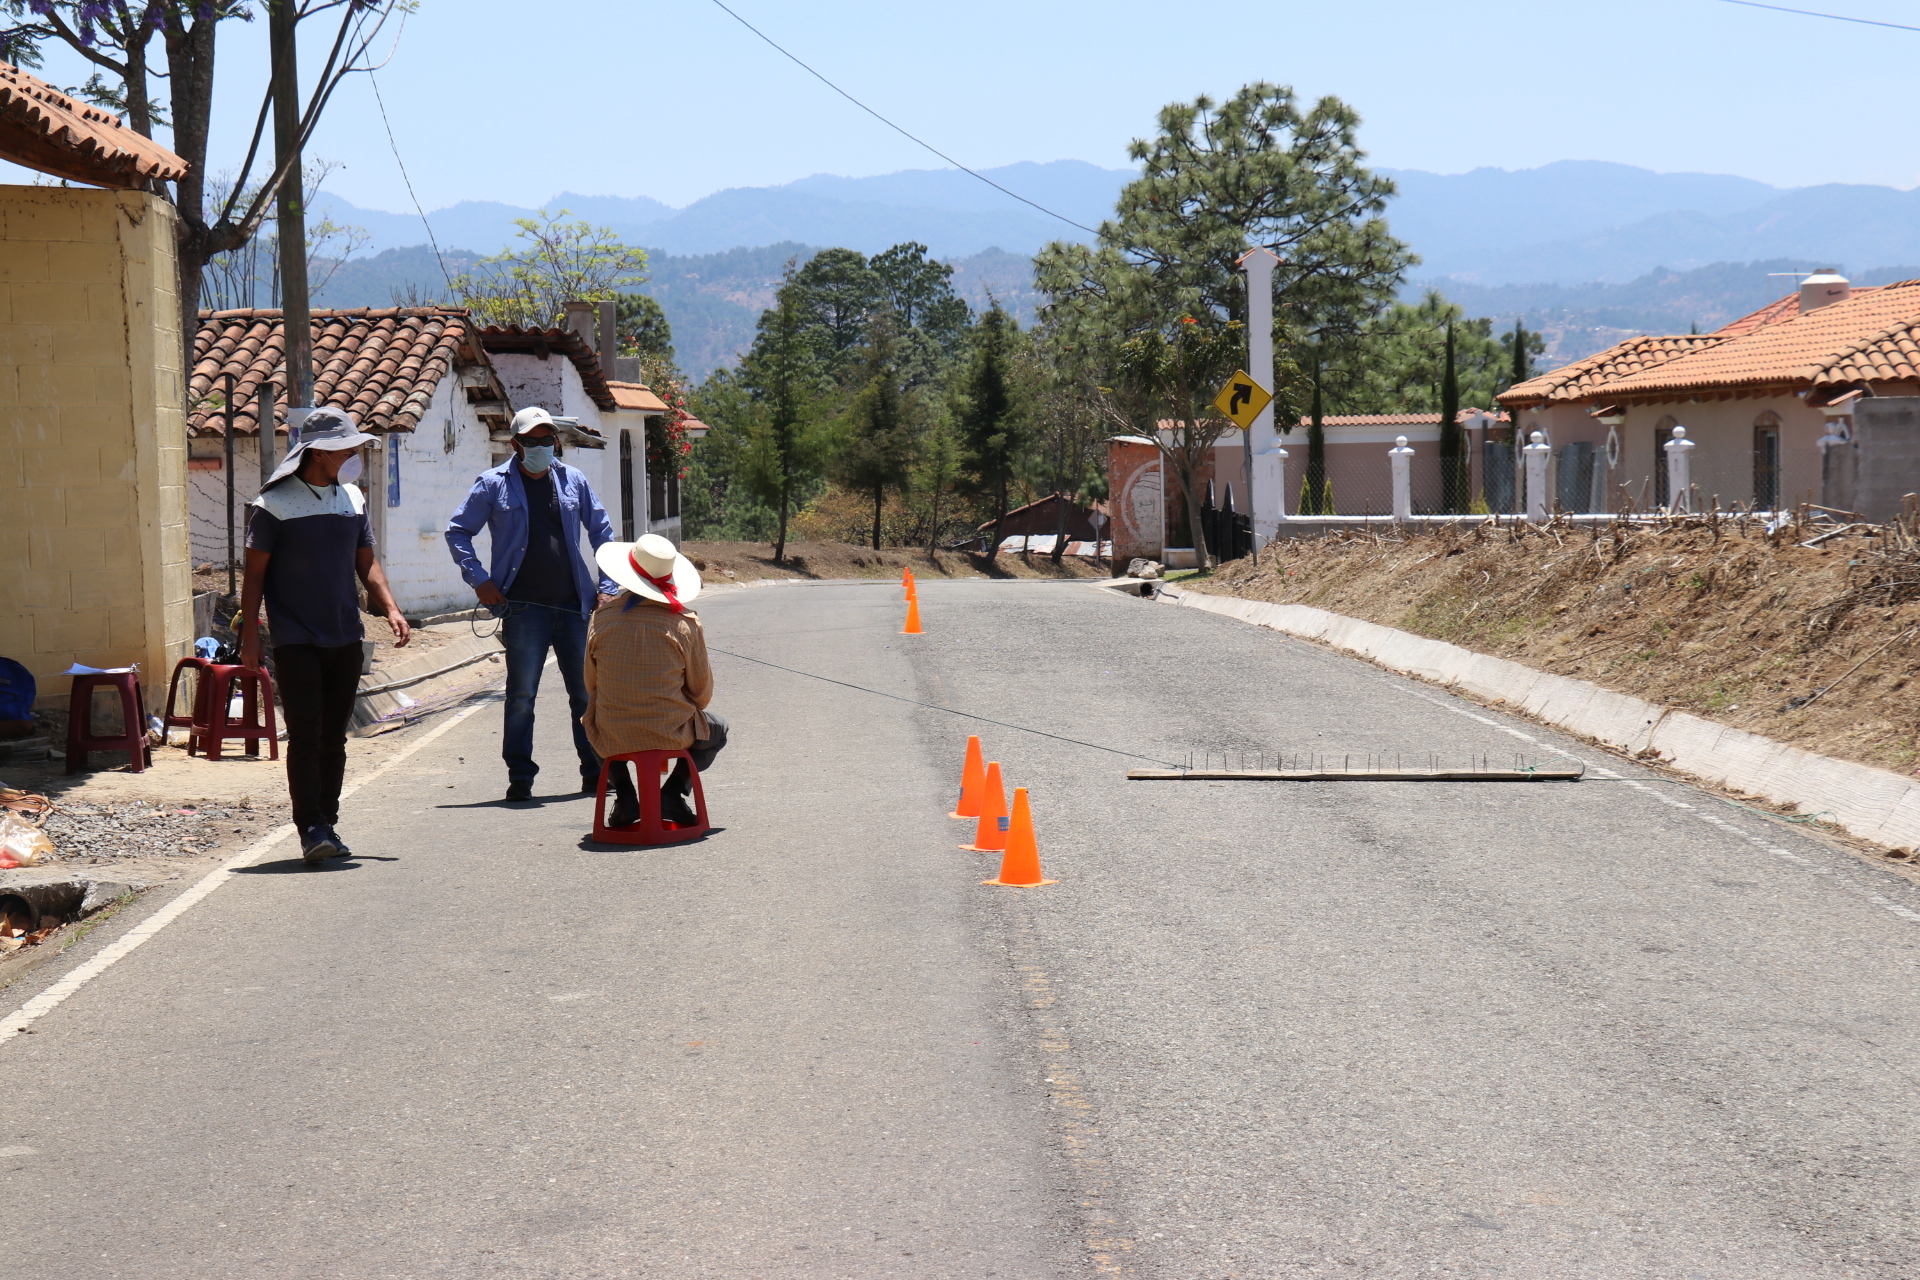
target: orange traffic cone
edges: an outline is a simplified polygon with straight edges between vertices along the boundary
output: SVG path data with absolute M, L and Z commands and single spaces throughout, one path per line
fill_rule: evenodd
M 901 634 L 922 634 L 923 630 L 920 621 L 917 599 L 909 598 L 908 603 L 908 608 L 906 620 Z
M 981 884 L 1014 887 L 1035 887 L 1057 883 L 1043 878 L 1032 825 L 1027 789 L 1023 787 L 1015 789 L 1012 815 L 1001 866 L 998 876 Z
M 949 816 L 954 819 L 977 818 L 980 812 L 982 791 L 985 781 L 985 772 L 981 744 L 977 735 L 970 735 L 966 748 L 960 796 L 956 809 Z
M 916 597 L 915 582 L 910 567 L 904 568 L 902 584 L 905 599 L 912 599 Z
M 1000 764 L 996 761 L 987 764 L 980 795 L 980 804 L 975 836 L 972 843 L 959 846 L 962 850 L 992 852 L 1003 851 L 1007 845 L 1009 819 Z

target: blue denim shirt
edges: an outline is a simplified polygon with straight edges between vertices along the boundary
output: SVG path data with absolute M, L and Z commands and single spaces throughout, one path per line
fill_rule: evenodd
M 467 584 L 476 587 L 490 579 L 503 593 L 510 588 L 525 556 L 529 534 L 526 496 L 517 456 L 479 475 L 461 508 L 451 518 L 444 536 Z M 579 549 L 579 532 L 584 522 L 590 545 L 595 549 L 614 538 L 609 518 L 582 473 L 556 460 L 551 468 L 560 502 L 564 540 L 571 553 L 574 580 L 580 597 L 582 616 L 590 616 L 597 603 L 597 594 L 615 594 L 620 588 L 590 565 Z M 485 527 L 491 534 L 491 568 L 483 570 L 471 540 Z

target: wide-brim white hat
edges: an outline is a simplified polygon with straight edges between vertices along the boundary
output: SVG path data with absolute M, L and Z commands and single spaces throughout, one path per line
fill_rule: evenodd
M 671 577 L 677 598 L 682 605 L 689 603 L 700 593 L 703 584 L 699 570 L 664 537 L 648 533 L 632 543 L 610 541 L 602 544 L 595 552 L 596 563 L 603 573 L 630 592 L 659 603 L 669 603 L 666 594 L 641 575 L 640 569 L 656 578 Z
M 301 465 L 308 450 L 341 451 L 356 449 L 375 441 L 378 437 L 357 430 L 349 414 L 330 405 L 312 410 L 302 425 L 298 444 L 293 447 L 261 488 L 265 489 L 293 475 Z

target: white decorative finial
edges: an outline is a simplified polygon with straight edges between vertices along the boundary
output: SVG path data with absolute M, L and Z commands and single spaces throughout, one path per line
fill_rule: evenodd
M 1407 447 L 1407 437 L 1401 435 L 1396 437 L 1396 447 Z
M 1685 439 L 1687 434 L 1686 427 L 1677 424 L 1671 431 L 1672 438 L 1677 439 Z
M 1537 430 L 1531 433 L 1530 441 L 1535 444 L 1540 444 L 1544 442 L 1544 433 Z

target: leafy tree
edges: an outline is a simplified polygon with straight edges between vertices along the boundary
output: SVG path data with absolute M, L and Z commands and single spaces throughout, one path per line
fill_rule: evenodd
M 785 289 L 790 290 L 804 326 L 819 329 L 823 336 L 822 350 L 830 370 L 838 372 L 856 361 L 855 349 L 864 343 L 871 318 L 884 301 L 881 279 L 862 254 L 849 248 L 824 249 L 792 273 Z
M 790 514 L 818 480 L 826 463 L 829 440 L 818 415 L 817 396 L 822 380 L 817 353 L 807 337 L 798 303 L 789 288 L 782 288 L 774 306 L 762 314 L 756 342 L 742 366 L 742 383 L 753 392 L 753 412 L 746 417 L 748 444 L 737 475 L 742 485 L 760 502 L 778 513 L 774 550 L 775 564 L 783 563 Z
M 598 301 L 617 298 L 621 289 L 645 282 L 646 252 L 625 245 L 610 227 L 596 227 L 585 221 L 563 221 L 569 211 L 562 209 L 515 221 L 522 247 L 481 259 L 473 272 L 461 275 L 453 282 L 454 292 L 482 324 L 544 327 L 562 323 L 566 302 L 573 300 Z
M 995 303 L 980 320 L 971 357 L 959 385 L 955 418 L 958 431 L 963 491 L 989 502 L 995 519 L 989 558 L 997 557 L 1002 526 L 1010 506 L 1010 488 L 1016 478 L 1027 437 L 1026 425 L 1015 398 L 1013 383 L 1016 350 L 1020 337 L 1017 322 Z
M 1276 324 L 1289 315 L 1327 327 L 1356 329 L 1389 301 L 1413 255 L 1388 233 L 1382 214 L 1394 185 L 1364 167 L 1356 138 L 1358 115 L 1338 100 L 1327 96 L 1303 113 L 1291 89 L 1262 82 L 1247 85 L 1224 104 L 1204 97 L 1162 108 L 1157 136 L 1129 147 L 1143 173 L 1121 193 L 1116 217 L 1102 224 L 1097 246 L 1055 242 L 1036 257 L 1036 283 L 1050 296 L 1049 309 L 1066 307 L 1109 316 L 1109 327 L 1129 332 L 1137 325 L 1162 326 L 1180 316 L 1244 317 L 1244 284 L 1236 262 L 1250 246 L 1266 246 L 1282 259 L 1274 274 Z
M 1058 341 L 1058 333 L 1044 325 L 1027 345 L 1016 367 L 1021 400 L 1028 406 L 1032 430 L 1032 448 L 1026 463 L 1035 488 L 1078 501 L 1089 491 L 1098 473 L 1098 447 L 1105 430 L 1093 389 L 1076 375 L 1075 355 Z M 1052 559 L 1058 564 L 1065 554 L 1067 506 L 1059 503 Z
M 411 0 L 97 0 L 0 0 L 0 12 L 22 21 L 0 29 L 0 59 L 31 68 L 41 66 L 43 46 L 61 44 L 94 66 L 93 75 L 76 95 L 125 115 L 129 129 L 151 138 L 157 125 L 170 126 L 169 147 L 189 165 L 170 193 L 179 218 L 176 252 L 182 348 L 190 364 L 206 266 L 217 255 L 239 249 L 257 234 L 292 169 L 291 158 L 272 167 L 264 179 L 254 177 L 271 112 L 272 77 L 256 116 L 243 164 L 209 206 L 208 140 L 215 101 L 215 43 L 218 24 L 231 20 L 252 21 L 256 12 L 276 4 L 293 5 L 296 25 L 338 8 L 339 22 L 326 59 L 298 120 L 301 144 L 310 139 L 335 89 L 347 75 L 372 70 L 367 56 L 389 16 L 413 11 Z M 155 79 L 165 79 L 169 99 L 164 107 L 153 95 Z M 159 71 L 152 46 L 157 37 L 167 70 Z
M 671 324 L 657 300 L 649 295 L 637 293 L 623 293 L 618 296 L 616 306 L 616 331 L 619 348 L 623 353 L 655 355 L 670 363 L 675 359 Z
M 244 244 L 211 257 L 205 266 L 200 305 L 215 310 L 281 305 L 280 261 L 278 251 L 278 232 L 253 238 Z M 369 232 L 359 226 L 338 224 L 326 218 L 306 225 L 308 287 L 311 296 L 321 296 L 345 260 L 370 240 Z M 303 165 L 303 203 L 310 208 L 327 176 L 339 167 L 338 163 L 318 158 Z M 208 192 L 216 203 L 227 195 L 226 182 L 216 179 Z
M 971 308 L 951 289 L 952 266 L 927 257 L 928 247 L 918 242 L 904 242 L 874 256 L 868 263 L 879 284 L 880 300 L 894 311 L 904 332 L 917 332 L 934 345 L 942 358 L 953 358 L 964 342 L 972 319 Z
M 941 414 L 928 427 L 921 442 L 913 475 L 913 495 L 926 506 L 925 524 L 927 549 L 931 552 L 939 545 L 943 531 L 943 503 L 954 492 L 962 476 L 962 460 L 960 444 L 950 414 Z
M 887 315 L 871 325 L 865 345 L 858 349 L 857 387 L 845 418 L 834 470 L 842 483 L 873 498 L 872 547 L 880 549 L 882 512 L 887 489 L 904 490 L 910 478 L 915 446 L 914 420 L 916 407 L 901 384 L 898 338 L 894 320 Z
M 1217 416 L 1211 402 L 1219 386 L 1231 375 L 1245 353 L 1245 327 L 1238 321 L 1223 323 L 1187 316 L 1164 328 L 1137 333 L 1122 344 L 1117 363 L 1117 386 L 1107 393 L 1110 418 L 1118 425 L 1154 440 L 1169 474 L 1180 487 L 1190 540 L 1201 568 L 1210 566 L 1201 520 L 1203 478 L 1217 442 L 1236 427 L 1231 421 Z

